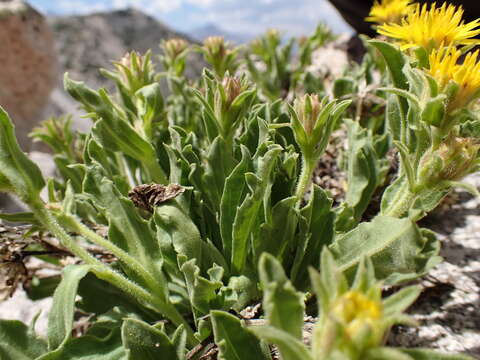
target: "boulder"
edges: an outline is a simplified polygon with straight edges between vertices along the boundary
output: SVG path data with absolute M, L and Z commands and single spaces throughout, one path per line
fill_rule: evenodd
M 53 33 L 44 17 L 28 4 L 20 0 L 0 0 L 0 43 L 2 47 L 0 54 L 0 104 L 10 115 L 15 124 L 18 139 L 23 149 L 28 150 L 32 147 L 28 134 L 38 121 L 42 120 L 42 112 L 49 99 L 50 94 L 56 83 L 58 75 L 57 68 L 57 59 L 55 49 Z

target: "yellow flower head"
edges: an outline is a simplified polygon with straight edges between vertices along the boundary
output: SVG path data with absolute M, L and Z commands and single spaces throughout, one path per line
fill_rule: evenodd
M 435 78 L 439 84 L 441 89 L 445 88 L 451 81 L 455 82 L 459 88 L 449 103 L 448 107 L 450 111 L 466 106 L 475 98 L 479 96 L 480 90 L 480 64 L 478 61 L 479 51 L 471 52 L 467 54 L 463 62 L 459 63 L 462 52 L 454 47 L 442 48 L 439 50 L 433 50 L 429 57 L 430 67 L 428 71 Z
M 375 333 L 382 334 L 381 321 L 383 313 L 383 307 L 381 301 L 376 301 L 368 298 L 363 294 L 357 291 L 351 290 L 338 299 L 334 305 L 333 304 L 332 312 L 336 319 L 344 325 L 346 334 L 351 338 L 353 338 L 362 331 L 365 326 L 370 328 Z
M 480 19 L 465 24 L 462 18 L 464 12 L 462 7 L 456 7 L 445 3 L 439 8 L 434 2 L 429 9 L 427 4 L 417 4 L 415 9 L 409 13 L 407 17 L 402 20 L 400 24 L 385 24 L 379 27 L 377 31 L 381 34 L 391 38 L 399 40 L 402 49 L 406 49 L 417 46 L 423 47 L 429 51 L 440 47 L 441 43 L 445 46 L 451 46 L 477 44 L 479 41 L 473 38 L 480 33 Z
M 380 2 L 376 1 L 375 2 L 370 11 L 369 15 L 366 19 L 366 21 L 373 22 L 380 24 L 391 23 L 398 23 L 413 9 L 412 0 L 381 0 Z

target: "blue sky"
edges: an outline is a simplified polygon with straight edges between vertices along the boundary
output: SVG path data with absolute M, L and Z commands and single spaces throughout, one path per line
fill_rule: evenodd
M 325 0 L 101 0 L 97 1 L 89 0 L 30 0 L 31 4 L 43 12 L 56 14 L 89 13 L 87 12 L 124 8 L 131 6 L 138 8 L 166 23 L 177 30 L 188 31 L 212 22 L 223 29 L 230 32 L 253 35 L 273 27 L 277 28 L 290 35 L 296 35 L 307 34 L 314 29 L 318 22 L 322 21 L 330 25 L 337 33 L 349 31 L 348 27 L 329 3 Z

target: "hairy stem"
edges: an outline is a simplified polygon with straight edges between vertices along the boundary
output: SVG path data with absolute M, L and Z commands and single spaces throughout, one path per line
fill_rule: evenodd
M 409 211 L 413 204 L 416 198 L 417 194 L 410 191 L 408 182 L 404 181 L 401 188 L 396 195 L 391 201 L 387 209 L 382 212 L 382 216 L 383 215 L 400 218 L 407 216 Z
M 170 320 L 177 326 L 184 325 L 187 332 L 188 340 L 191 345 L 195 345 L 197 341 L 193 335 L 193 331 L 188 323 L 173 305 L 156 296 L 154 296 L 144 289 L 112 269 L 95 258 L 90 254 L 73 239 L 57 221 L 53 215 L 47 210 L 41 200 L 39 199 L 28 204 L 36 217 L 61 243 L 65 247 L 75 255 L 81 259 L 87 264 L 92 265 L 92 270 L 97 277 L 110 283 L 136 299 L 141 303 L 149 304 L 157 311 L 162 314 Z
M 315 168 L 316 162 L 311 159 L 308 159 L 304 156 L 302 160 L 302 168 L 295 194 L 295 196 L 297 199 L 297 206 L 299 206 L 304 197 L 305 194 L 309 189 L 311 185 L 313 172 Z
M 153 275 L 149 273 L 139 261 L 117 246 L 110 241 L 99 235 L 80 222 L 72 216 L 65 215 L 68 225 L 74 231 L 85 238 L 109 251 L 145 281 L 146 285 L 154 291 L 159 290 L 158 293 L 162 293 L 161 288 L 163 288 L 163 284 L 158 284 Z

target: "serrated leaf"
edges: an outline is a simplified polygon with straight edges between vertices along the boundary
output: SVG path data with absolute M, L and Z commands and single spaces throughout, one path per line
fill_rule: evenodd
M 232 255 L 232 238 L 233 224 L 238 207 L 240 203 L 245 186 L 245 174 L 249 169 L 251 156 L 248 150 L 245 146 L 241 145 L 242 157 L 241 161 L 234 169 L 226 179 L 221 201 L 220 206 L 220 229 L 222 237 L 223 251 L 227 259 L 230 260 Z
M 257 176 L 246 178 L 247 182 L 252 189 L 252 193 L 248 195 L 238 209 L 233 226 L 232 247 L 232 271 L 239 273 L 243 271 L 248 253 L 248 242 L 253 228 L 258 220 L 257 216 L 265 196 L 265 193 L 269 191 L 272 185 L 271 174 L 275 160 L 276 160 L 281 150 L 279 146 L 273 146 L 270 147 L 264 156 L 259 159 L 259 164 L 257 172 Z M 250 180 L 254 178 L 256 178 L 255 185 Z
M 373 138 L 367 129 L 362 129 L 357 122 L 350 121 L 346 121 L 348 129 L 348 153 L 347 172 L 348 186 L 345 197 L 345 202 L 354 210 L 354 217 L 357 222 L 361 220 L 361 217 L 369 204 L 376 188 L 380 181 L 379 176 L 380 160 L 377 155 L 373 146 Z
M 327 192 L 318 186 L 314 184 L 311 198 L 306 206 L 301 209 L 301 214 L 306 221 L 308 227 L 305 231 L 302 241 L 296 244 L 296 248 L 295 258 L 291 272 L 291 278 L 293 283 L 303 289 L 308 286 L 308 266 L 318 268 L 322 248 L 331 244 L 334 238 L 334 234 L 335 214 L 332 209 L 332 199 L 329 198 Z
M 269 222 L 262 224 L 260 236 L 262 239 L 256 250 L 259 253 L 266 252 L 280 258 L 284 255 L 285 250 L 294 244 L 292 244 L 297 227 L 298 219 L 298 213 L 295 208 L 295 205 L 297 201 L 297 197 L 289 197 L 276 203 L 271 210 Z
M 259 262 L 259 267 L 260 283 L 264 292 L 263 301 L 263 307 L 266 318 L 270 326 L 283 330 L 298 339 L 302 338 L 304 312 L 305 308 L 303 294 L 296 291 L 296 290 L 286 276 L 282 266 L 273 256 L 267 253 L 263 253 Z
M 242 326 L 240 320 L 234 316 L 225 312 L 219 311 L 211 311 L 211 317 L 215 341 L 220 350 L 219 359 L 226 360 L 264 360 L 268 359 L 263 353 L 258 339 L 246 328 Z
M 199 267 L 195 264 L 197 260 L 192 259 L 180 265 L 180 269 L 184 275 L 189 295 L 189 299 L 192 306 L 196 311 L 203 315 L 207 314 L 211 309 L 222 305 L 221 302 L 221 298 L 217 295 L 217 291 L 222 287 L 223 282 L 207 279 L 201 276 Z

